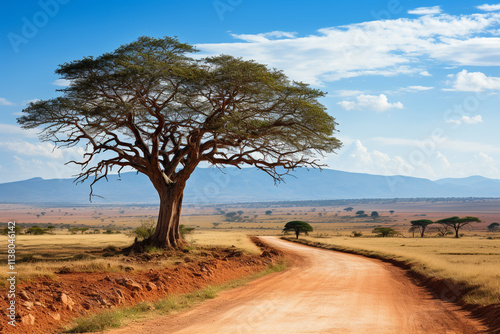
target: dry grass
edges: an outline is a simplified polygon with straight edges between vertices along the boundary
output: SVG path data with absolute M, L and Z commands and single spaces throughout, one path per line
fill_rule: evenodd
M 17 278 L 21 281 L 26 281 L 41 276 L 52 277 L 63 268 L 72 272 L 123 272 L 132 269 L 137 272 L 156 268 L 172 266 L 179 259 L 175 257 L 163 258 L 157 261 L 150 261 L 146 263 L 128 262 L 125 256 L 119 255 L 104 258 L 101 251 L 107 247 L 123 248 L 133 243 L 133 237 L 126 234 L 79 234 L 73 235 L 61 234 L 41 235 L 36 236 L 24 235 L 18 235 L 16 239 L 16 267 L 18 274 Z M 229 247 L 234 246 L 248 253 L 256 254 L 261 251 L 248 238 L 246 234 L 237 232 L 208 231 L 210 232 L 196 232 L 186 238 L 194 246 L 212 246 Z M 0 236 L 0 263 L 6 264 L 7 254 L 7 236 Z M 5 285 L 7 275 L 6 271 L 0 273 L 0 287 Z M 195 249 L 193 255 L 197 254 Z
M 341 236 L 326 238 L 305 237 L 306 239 L 332 245 L 351 250 L 361 250 L 366 254 L 377 254 L 394 259 L 411 263 L 413 270 L 430 276 L 448 279 L 460 283 L 479 287 L 466 297 L 468 302 L 480 304 L 500 303 L 500 239 L 488 239 L 484 237 L 444 238 L 379 238 L 371 237 L 354 238 Z

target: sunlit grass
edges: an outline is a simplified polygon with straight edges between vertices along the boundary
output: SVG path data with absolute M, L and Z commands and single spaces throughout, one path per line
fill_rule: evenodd
M 500 239 L 489 239 L 485 237 L 443 238 L 387 238 L 363 237 L 359 238 L 347 237 L 316 238 L 309 236 L 304 239 L 337 246 L 341 248 L 360 251 L 364 254 L 378 254 L 389 258 L 411 263 L 413 270 L 430 276 L 448 279 L 458 283 L 465 283 L 470 286 L 479 287 L 466 296 L 468 302 L 483 304 L 500 303 Z

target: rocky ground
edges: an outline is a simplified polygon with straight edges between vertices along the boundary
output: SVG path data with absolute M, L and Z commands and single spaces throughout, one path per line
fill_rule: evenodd
M 259 244 L 263 250 L 262 255 L 248 255 L 234 248 L 224 249 L 215 248 L 205 249 L 193 256 L 188 251 L 181 256 L 182 261 L 178 261 L 174 267 L 163 269 L 151 269 L 146 272 L 135 272 L 131 270 L 125 273 L 74 273 L 64 267 L 54 278 L 41 277 L 29 282 L 22 283 L 17 287 L 16 298 L 16 327 L 9 325 L 7 315 L 8 300 L 6 291 L 3 292 L 0 301 L 0 333 L 34 333 L 38 334 L 59 332 L 75 318 L 106 309 L 136 304 L 143 301 L 154 301 L 171 294 L 179 294 L 188 293 L 212 284 L 218 284 L 242 277 L 261 270 L 276 260 L 279 255 L 277 251 Z M 131 257 L 126 261 L 153 262 L 162 254 L 144 254 Z

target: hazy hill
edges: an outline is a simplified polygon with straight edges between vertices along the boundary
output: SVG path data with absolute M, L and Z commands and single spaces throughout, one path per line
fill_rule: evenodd
M 298 169 L 282 183 L 275 186 L 273 180 L 266 174 L 254 168 L 246 168 L 239 170 L 235 168 L 227 168 L 222 171 L 211 168 L 198 168 L 188 182 L 184 197 L 185 203 L 214 203 L 330 199 L 371 198 L 447 197 L 500 197 L 500 180 L 492 179 L 476 176 L 459 179 L 444 179 L 432 181 L 426 179 L 400 176 L 383 176 L 339 171 L 326 169 L 321 171 L 315 170 Z M 56 203 L 73 203 L 88 204 L 89 183 L 75 185 L 72 179 L 50 179 L 34 178 L 27 180 L 0 184 L 0 202 L 18 203 L 23 202 Z M 157 203 L 157 194 L 145 176 L 134 173 L 124 173 L 120 180 L 117 175 L 109 175 L 109 182 L 102 180 L 95 187 L 95 193 L 105 198 L 94 198 L 93 203 Z

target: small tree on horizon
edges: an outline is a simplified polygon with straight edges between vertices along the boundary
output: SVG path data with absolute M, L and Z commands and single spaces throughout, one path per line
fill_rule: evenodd
M 487 226 L 488 231 L 490 232 L 494 232 L 500 230 L 500 224 L 496 222 L 494 222 Z
M 372 233 L 376 233 L 381 236 L 384 237 L 392 236 L 398 233 L 398 232 L 391 228 L 383 227 L 376 227 L 372 232 Z
M 410 222 L 412 226 L 420 230 L 421 236 L 421 238 L 423 238 L 427 226 L 433 224 L 434 222 L 430 220 L 426 219 L 421 219 L 419 220 L 415 220 Z
M 480 218 L 468 216 L 461 218 L 454 216 L 455 217 L 451 217 L 443 219 L 442 219 L 436 222 L 437 223 L 453 228 L 455 231 L 455 238 L 460 238 L 459 231 L 462 227 L 467 225 L 473 222 L 481 222 Z
M 379 218 L 379 213 L 376 211 L 372 211 L 371 214 L 371 218 L 375 219 L 378 218 Z
M 313 229 L 311 225 L 305 222 L 301 221 L 291 221 L 287 223 L 286 224 L 282 232 L 286 232 L 293 231 L 296 235 L 297 240 L 298 238 L 300 233 L 305 233 L 303 234 L 308 235 L 308 233 L 313 231 Z

